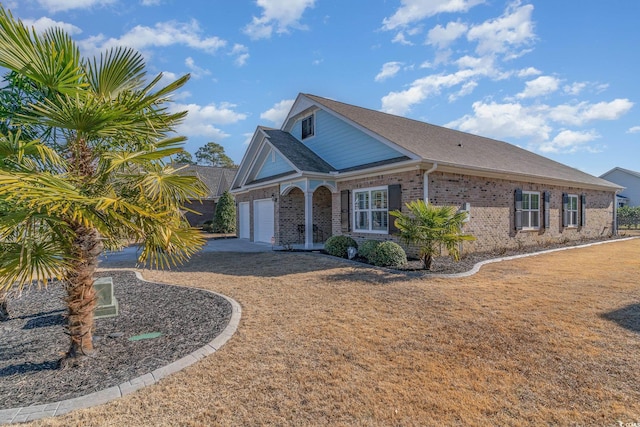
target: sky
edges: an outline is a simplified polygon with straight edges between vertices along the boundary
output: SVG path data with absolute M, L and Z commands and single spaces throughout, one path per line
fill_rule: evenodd
M 298 93 L 307 93 L 505 141 L 598 176 L 617 166 L 640 172 L 640 57 L 637 50 L 640 45 L 640 1 L 630 0 L 240 0 L 11 0 L 1 2 L 14 16 L 40 32 L 51 26 L 63 27 L 78 43 L 84 56 L 91 57 L 116 45 L 135 48 L 144 55 L 150 77 L 161 73 L 167 83 L 189 73 L 192 79 L 174 97 L 169 108 L 190 113 L 177 131 L 188 138 L 185 149 L 193 154 L 209 141 L 219 143 L 236 163 L 240 163 L 257 125 L 279 128 Z

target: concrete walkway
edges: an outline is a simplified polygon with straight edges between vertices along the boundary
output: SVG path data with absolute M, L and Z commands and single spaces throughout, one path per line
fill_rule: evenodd
M 0 410 L 0 425 L 5 424 L 24 422 L 63 414 L 78 409 L 83 409 L 102 404 L 129 394 L 144 387 L 155 383 L 171 374 L 179 371 L 191 365 L 221 348 L 233 335 L 237 330 L 241 315 L 241 306 L 234 300 L 221 294 L 217 294 L 228 300 L 232 307 L 231 318 L 226 328 L 211 342 L 180 359 L 146 374 L 116 386 L 75 398 L 61 401 L 23 407 Z M 136 272 L 138 279 L 144 281 L 141 275 Z M 206 290 L 200 290 L 204 292 L 217 293 Z

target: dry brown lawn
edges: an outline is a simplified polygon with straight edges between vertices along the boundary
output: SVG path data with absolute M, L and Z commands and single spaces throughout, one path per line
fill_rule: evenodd
M 39 421 L 31 425 L 108 425 L 112 426 L 169 425 L 191 426 L 212 425 L 246 426 L 263 425 L 618 425 L 618 421 L 640 423 L 640 239 L 552 253 L 486 266 L 476 275 L 462 279 L 413 279 L 312 254 L 290 253 L 236 254 L 207 253 L 197 256 L 189 266 L 172 273 L 144 271 L 146 279 L 211 289 L 236 299 L 244 309 L 238 332 L 220 351 L 187 369 L 124 398 L 97 407 Z

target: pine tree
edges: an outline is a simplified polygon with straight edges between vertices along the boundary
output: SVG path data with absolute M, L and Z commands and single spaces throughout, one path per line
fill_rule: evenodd
M 214 233 L 232 233 L 236 231 L 236 211 L 234 197 L 227 191 L 225 191 L 220 198 L 216 206 L 212 228 Z

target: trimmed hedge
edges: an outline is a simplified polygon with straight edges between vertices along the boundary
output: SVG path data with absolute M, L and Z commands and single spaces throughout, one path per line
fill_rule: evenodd
M 327 253 L 331 255 L 344 258 L 348 258 L 348 254 L 347 251 L 348 247 L 352 247 L 359 248 L 355 240 L 348 236 L 337 235 L 339 236 L 332 236 L 327 239 L 324 245 L 324 248 Z
M 359 255 L 367 259 L 368 260 L 370 259 L 373 253 L 381 243 L 380 241 L 374 240 L 366 240 L 359 246 L 358 251 Z
M 404 249 L 397 243 L 390 241 L 387 241 L 380 243 L 370 256 L 369 261 L 377 266 L 386 267 L 399 267 L 407 263 L 407 258 Z

